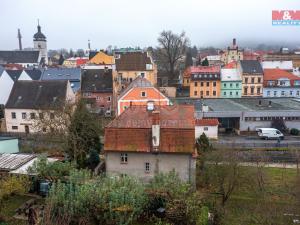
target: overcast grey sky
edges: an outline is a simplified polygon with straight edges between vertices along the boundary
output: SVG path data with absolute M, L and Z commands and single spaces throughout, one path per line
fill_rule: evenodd
M 199 46 L 218 45 L 228 45 L 233 36 L 237 38 L 239 43 L 247 43 L 251 41 L 268 44 L 268 41 L 285 42 L 300 42 L 300 26 L 272 26 L 271 13 L 273 9 L 285 9 L 300 10 L 300 0 L 149 0 L 46 0 L 0 0 L 0 13 L 1 17 L 0 24 L 1 29 L 0 42 L 0 49 L 14 49 L 18 47 L 17 34 L 17 28 L 21 28 L 23 47 L 32 47 L 32 36 L 36 31 L 37 19 L 39 18 L 43 33 L 47 36 L 48 44 L 48 49 L 71 48 L 87 48 L 87 42 L 89 38 L 93 49 L 105 48 L 109 45 L 121 47 L 134 46 L 156 46 L 159 32 L 165 29 L 177 32 L 185 31 L 192 44 Z

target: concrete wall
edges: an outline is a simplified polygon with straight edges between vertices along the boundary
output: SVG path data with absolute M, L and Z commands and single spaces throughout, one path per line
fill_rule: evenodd
M 0 138 L 0 154 L 5 153 L 17 153 L 19 152 L 18 139 L 11 139 L 1 140 Z
M 106 172 L 110 175 L 116 175 L 125 174 L 129 175 L 134 176 L 141 179 L 146 182 L 153 178 L 156 173 L 165 173 L 169 172 L 173 170 L 177 173 L 182 180 L 186 181 L 195 182 L 195 177 L 196 161 L 191 154 L 178 154 L 168 153 L 170 154 L 162 153 L 158 154 L 148 153 L 128 153 L 128 163 L 126 164 L 121 163 L 120 157 L 122 153 L 118 152 L 106 152 Z M 150 163 L 150 172 L 145 172 L 145 165 L 146 161 Z
M 215 139 L 219 138 L 218 137 L 218 126 L 195 126 L 195 139 L 199 138 L 202 133 L 204 132 L 208 138 Z M 207 128 L 207 130 L 204 129 Z

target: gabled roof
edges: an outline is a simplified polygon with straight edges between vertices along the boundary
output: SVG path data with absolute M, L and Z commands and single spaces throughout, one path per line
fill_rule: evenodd
M 15 82 L 6 105 L 6 108 L 27 109 L 55 109 L 61 107 L 65 103 L 67 90 L 68 81 L 60 81 L 57 80 L 53 81 L 19 81 Z
M 289 70 L 293 70 L 293 62 L 291 61 L 263 61 L 262 64 L 263 69 L 278 69 Z
M 138 87 L 153 87 L 153 86 L 150 81 L 143 77 L 139 76 L 136 78 L 124 89 L 119 97 L 119 99 L 123 97 L 126 93 L 133 88 Z
M 204 119 L 196 119 L 195 121 L 195 125 L 198 126 L 218 126 L 219 124 L 218 119 L 214 118 L 212 119 L 206 118 L 202 118 Z
M 112 74 L 112 70 L 110 69 L 89 69 L 87 70 L 83 70 L 82 75 L 81 87 L 81 91 L 86 92 L 112 92 L 113 87 Z
M 80 81 L 81 77 L 81 69 L 79 68 L 49 68 L 45 70 L 44 70 L 41 77 L 41 80 L 74 80 Z
M 87 62 L 91 64 L 104 65 L 110 65 L 115 64 L 114 59 L 114 57 L 112 56 L 110 56 L 101 51 L 99 52 Z
M 0 51 L 0 63 L 4 64 L 15 63 L 25 63 L 23 64 L 30 63 L 40 63 L 38 62 L 39 56 L 39 51 L 28 51 L 22 50 L 24 51 Z
M 238 70 L 239 69 L 232 69 L 222 68 L 221 71 L 221 81 L 241 81 L 241 76 Z
M 293 85 L 294 81 L 296 80 L 300 81 L 300 77 L 297 76 L 291 73 L 284 70 L 278 69 L 265 69 L 264 72 L 264 83 L 266 84 L 267 81 L 274 81 L 279 79 L 283 79 L 285 78 L 290 80 L 291 81 L 291 85 Z
M 263 69 L 260 62 L 256 60 L 242 60 L 241 59 L 240 64 L 242 68 L 243 73 L 254 74 L 263 74 Z
M 152 129 L 153 111 L 147 111 L 145 106 L 134 106 L 127 109 L 118 117 L 111 122 L 105 129 L 105 138 L 104 151 L 135 152 L 144 152 L 149 153 L 153 150 L 152 143 Z M 160 137 L 160 143 L 158 152 L 169 153 L 177 153 L 194 154 L 194 145 L 195 141 L 194 137 L 195 133 L 194 106 L 189 105 L 175 105 L 173 106 L 166 106 L 156 107 L 155 111 L 156 115 L 159 111 Z
M 23 71 L 24 70 L 6 70 L 7 74 L 10 76 L 13 81 L 17 81 L 18 80 L 20 76 Z
M 146 65 L 148 64 L 152 64 L 152 62 L 150 56 L 148 56 L 147 52 L 125 52 L 127 53 L 120 54 L 120 58 L 116 58 L 115 60 L 116 64 L 116 70 L 119 71 L 145 71 L 147 70 Z
M 25 70 L 25 71 L 32 80 L 40 80 L 42 73 L 42 71 L 38 69 L 33 69 L 29 70 Z

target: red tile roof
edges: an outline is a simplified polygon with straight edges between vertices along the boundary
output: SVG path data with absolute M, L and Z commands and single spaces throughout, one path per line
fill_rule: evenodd
M 204 118 L 202 119 L 196 119 L 195 121 L 195 125 L 198 126 L 215 126 L 219 125 L 218 119 L 212 119 Z
M 194 66 L 190 67 L 190 72 L 193 73 L 220 73 L 220 66 Z
M 140 152 L 152 152 L 152 112 L 146 111 L 146 107 L 134 106 L 127 109 L 118 117 L 109 124 L 105 129 L 105 138 L 104 151 Z M 194 111 L 194 106 L 186 105 L 162 106 L 154 110 L 161 112 L 160 113 L 160 141 L 159 152 L 170 153 L 183 153 L 194 154 L 194 134 L 195 130 Z
M 172 128 L 189 129 L 194 127 L 194 105 L 174 105 L 172 106 L 155 106 L 155 110 L 160 112 L 160 122 L 161 128 Z M 151 128 L 152 124 L 152 111 L 147 111 L 146 106 L 132 106 L 127 109 L 115 119 L 107 125 L 107 127 L 114 128 Z
M 224 68 L 228 69 L 232 69 L 237 68 L 237 61 L 233 61 L 229 63 L 224 66 Z
M 281 69 L 264 69 L 264 82 L 266 86 L 268 80 L 269 81 L 273 81 L 277 80 L 281 78 L 288 78 L 291 82 L 291 84 L 292 86 L 295 80 L 300 80 L 300 77 L 297 76 L 291 73 Z

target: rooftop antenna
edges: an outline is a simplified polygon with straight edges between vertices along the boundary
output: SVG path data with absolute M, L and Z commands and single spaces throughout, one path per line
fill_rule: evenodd
M 19 46 L 19 50 L 22 50 L 22 43 L 21 39 L 22 37 L 20 31 L 20 29 L 18 29 L 18 36 Z

